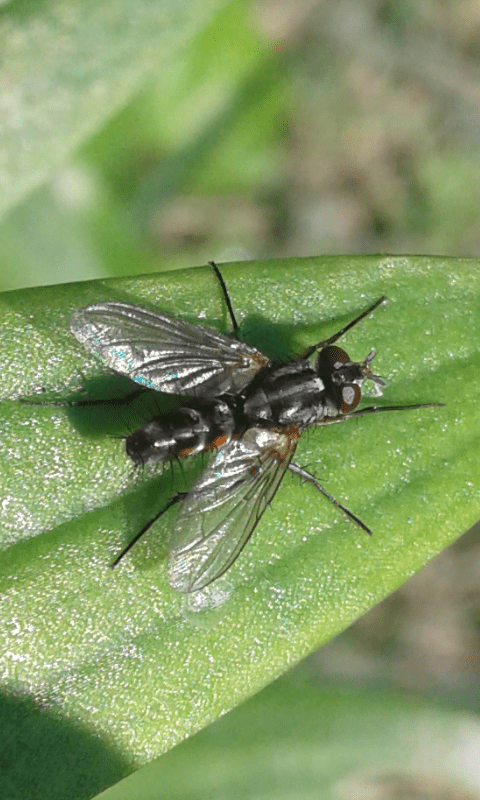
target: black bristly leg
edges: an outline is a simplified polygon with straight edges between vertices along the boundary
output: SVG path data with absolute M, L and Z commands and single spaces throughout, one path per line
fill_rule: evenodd
M 238 333 L 239 327 L 235 317 L 233 309 L 226 285 L 222 275 L 217 265 L 212 261 L 210 261 L 209 264 L 213 269 L 220 284 L 227 307 L 230 317 L 232 322 L 233 332 L 236 336 Z
M 308 347 L 298 358 L 308 358 L 315 352 L 324 348 L 325 347 L 334 343 L 342 336 L 359 322 L 371 313 L 380 305 L 386 302 L 386 297 L 382 296 L 372 305 L 364 311 L 353 320 L 340 330 L 328 338 Z
M 376 413 L 401 411 L 406 410 L 416 410 L 426 408 L 446 407 L 444 403 L 426 403 L 424 404 L 401 405 L 389 406 L 370 406 L 345 414 L 334 417 L 326 417 L 322 420 L 315 423 L 315 426 L 325 426 L 331 424 L 339 423 L 355 417 Z
M 173 496 L 168 502 L 155 516 L 150 519 L 134 537 L 130 542 L 120 553 L 111 565 L 113 570 L 123 558 L 139 540 L 151 527 L 168 509 L 185 498 L 188 492 L 181 492 Z
M 79 399 L 81 400 L 61 400 L 39 401 L 20 398 L 20 402 L 24 404 L 36 406 L 59 406 L 74 407 L 81 406 L 104 405 L 112 405 L 116 406 L 126 404 L 132 401 L 143 394 L 148 389 L 140 387 L 119 398 Z
M 295 474 L 315 486 L 331 503 L 344 512 L 347 516 L 367 533 L 372 536 L 372 532 L 365 523 L 351 511 L 344 506 L 331 495 L 328 492 L 316 479 L 313 475 L 295 463 L 290 463 L 288 468 Z
M 316 426 L 323 426 L 342 422 L 354 417 L 383 412 L 410 410 L 415 410 L 426 408 L 444 407 L 444 403 L 427 403 L 402 406 L 386 406 L 382 407 L 372 406 L 361 409 L 348 414 L 341 415 L 334 417 L 327 417 L 323 420 L 316 423 Z M 337 507 L 341 510 L 367 533 L 372 536 L 372 530 L 358 517 L 333 497 L 327 491 L 317 480 L 313 475 L 303 468 L 294 463 L 290 463 L 288 468 L 295 474 L 313 485 Z

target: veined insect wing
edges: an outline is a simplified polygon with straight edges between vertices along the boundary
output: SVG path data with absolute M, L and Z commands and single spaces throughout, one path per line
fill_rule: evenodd
M 224 573 L 236 559 L 243 549 L 268 505 L 272 500 L 281 482 L 295 450 L 298 438 L 278 431 L 259 428 L 252 428 L 240 439 L 223 446 L 195 483 L 182 504 L 173 530 L 170 548 L 169 571 L 169 581 L 173 588 L 180 592 L 187 593 L 203 588 Z
M 259 351 L 243 342 L 206 327 L 192 324 L 164 313 L 121 302 L 103 302 L 88 306 L 73 314 L 70 323 L 70 331 L 91 353 L 99 357 L 108 367 L 145 387 L 164 393 L 195 397 L 199 396 L 205 400 L 213 399 L 224 393 L 237 393 L 250 383 L 254 376 L 270 360 Z

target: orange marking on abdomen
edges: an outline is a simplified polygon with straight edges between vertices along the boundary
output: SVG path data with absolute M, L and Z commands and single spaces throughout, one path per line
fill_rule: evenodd
M 206 444 L 205 450 L 210 451 L 218 448 L 227 443 L 228 439 L 227 435 L 221 435 L 211 442 Z
M 222 435 L 219 436 L 214 440 L 206 445 L 204 449 L 210 451 L 218 448 L 228 443 L 229 441 L 238 439 L 240 436 L 239 434 L 235 434 L 230 436 Z
M 183 458 L 183 457 L 187 457 L 193 453 L 195 449 L 196 448 L 192 447 L 190 448 L 186 448 L 178 453 L 178 457 Z
M 212 451 L 217 449 L 229 442 L 232 439 L 238 438 L 238 436 L 229 437 L 223 434 L 205 445 L 202 452 L 207 451 Z M 187 457 L 195 453 L 196 449 L 194 446 L 190 448 L 186 448 L 180 451 L 177 455 L 180 458 Z

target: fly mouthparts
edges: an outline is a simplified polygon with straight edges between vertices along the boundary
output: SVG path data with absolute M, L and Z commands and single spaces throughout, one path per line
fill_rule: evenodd
M 380 376 L 373 373 L 370 369 L 370 365 L 376 355 L 376 350 L 372 348 L 364 361 L 359 365 L 364 379 L 372 381 L 374 385 L 374 396 L 379 397 L 383 395 L 383 389 L 387 384 L 385 380 Z

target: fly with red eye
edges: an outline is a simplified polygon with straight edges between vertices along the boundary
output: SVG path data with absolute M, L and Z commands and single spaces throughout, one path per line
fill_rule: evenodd
M 238 338 L 239 329 L 225 283 L 217 266 L 212 262 L 233 325 L 233 337 L 202 326 L 196 326 L 163 313 L 120 302 L 99 302 L 73 314 L 69 330 L 92 353 L 100 357 L 108 367 L 146 388 L 187 398 L 178 410 L 157 416 L 127 437 L 126 454 L 137 464 L 169 461 L 197 453 L 215 451 L 211 461 L 189 491 L 178 493 L 144 526 L 113 562 L 114 567 L 170 506 L 181 503 L 170 541 L 169 582 L 176 591 L 188 593 L 202 589 L 223 574 L 239 556 L 275 494 L 288 468 L 314 486 L 368 534 L 372 532 L 359 518 L 331 496 L 310 473 L 292 461 L 299 438 L 307 428 L 341 422 L 358 415 L 442 405 L 436 403 L 405 406 L 370 406 L 357 410 L 364 380 L 370 380 L 379 396 L 386 382 L 369 369 L 376 352 L 372 349 L 363 362 L 354 362 L 335 342 L 386 300 L 382 297 L 329 338 L 310 346 L 305 352 L 287 363 L 276 363 Z

